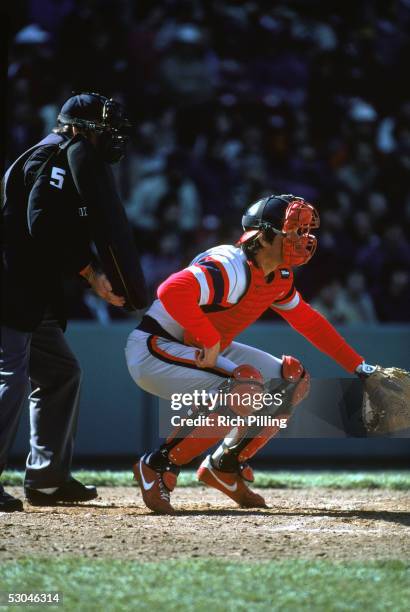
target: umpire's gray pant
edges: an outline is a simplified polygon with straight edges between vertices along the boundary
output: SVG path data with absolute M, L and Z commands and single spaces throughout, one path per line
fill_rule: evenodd
M 46 318 L 33 333 L 26 333 L 1 325 L 0 354 L 0 474 L 7 462 L 8 454 L 14 438 L 23 406 L 28 395 L 30 414 L 30 443 L 31 449 L 27 459 L 25 485 L 34 488 L 58 487 L 69 478 L 78 413 L 81 372 L 78 362 L 65 340 L 64 335 L 57 321 Z

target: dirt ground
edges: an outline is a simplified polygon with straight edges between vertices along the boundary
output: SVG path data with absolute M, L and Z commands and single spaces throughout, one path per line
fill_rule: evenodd
M 218 492 L 203 488 L 181 488 L 173 494 L 173 504 L 179 512 L 174 516 L 156 516 L 146 509 L 136 488 L 99 487 L 99 499 L 87 504 L 46 508 L 32 507 L 26 504 L 24 513 L 0 514 L 0 561 L 22 557 L 76 556 L 113 558 L 152 561 L 165 558 L 218 557 L 231 560 L 298 558 L 319 558 L 332 560 L 397 559 L 408 559 L 410 555 L 410 495 L 406 492 L 381 490 L 344 490 L 312 489 L 298 490 L 270 489 L 260 490 L 270 507 L 262 510 L 242 510 Z M 7 488 L 12 494 L 21 495 L 21 489 Z

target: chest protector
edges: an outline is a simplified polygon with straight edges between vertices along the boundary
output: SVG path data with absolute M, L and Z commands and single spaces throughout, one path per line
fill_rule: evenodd
M 265 278 L 262 271 L 252 263 L 247 261 L 249 280 L 248 287 L 238 303 L 224 308 L 219 307 L 217 311 L 209 311 L 206 306 L 201 308 L 221 336 L 221 350 L 225 349 L 234 339 L 238 335 L 255 321 L 275 302 L 287 301 L 292 295 L 293 289 L 293 274 L 290 269 L 282 267 L 277 268 L 269 277 Z M 183 341 L 188 344 L 193 344 L 192 340 L 187 333 Z

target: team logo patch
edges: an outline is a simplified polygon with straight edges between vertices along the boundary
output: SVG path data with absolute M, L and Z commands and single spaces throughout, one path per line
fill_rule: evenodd
M 281 278 L 289 278 L 290 276 L 290 271 L 286 269 L 282 269 L 280 270 Z

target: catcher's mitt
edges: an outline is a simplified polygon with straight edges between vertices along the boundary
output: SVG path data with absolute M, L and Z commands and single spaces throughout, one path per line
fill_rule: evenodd
M 362 408 L 362 415 L 364 424 L 368 432 L 380 434 L 391 433 L 410 428 L 410 372 L 396 367 L 386 368 L 376 366 L 374 373 L 366 377 L 361 377 L 364 385 L 364 394 Z

